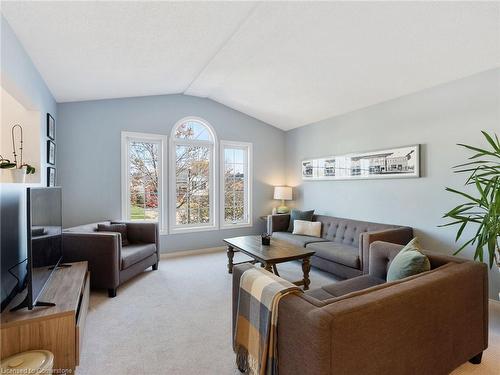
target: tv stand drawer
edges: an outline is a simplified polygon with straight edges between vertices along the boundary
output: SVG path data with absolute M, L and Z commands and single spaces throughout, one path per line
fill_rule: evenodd
M 89 306 L 90 288 L 90 274 L 91 273 L 87 272 L 84 285 L 82 289 L 82 294 L 80 300 L 77 316 L 75 338 L 75 355 L 76 365 L 79 365 L 80 359 L 80 352 L 82 347 L 83 341 L 83 336 L 85 324 Z

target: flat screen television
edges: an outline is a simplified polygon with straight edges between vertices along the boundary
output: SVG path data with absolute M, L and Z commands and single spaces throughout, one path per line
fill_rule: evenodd
M 27 295 L 23 302 L 12 310 L 16 310 L 25 307 L 32 309 L 36 306 L 47 306 L 54 305 L 49 301 L 39 301 L 39 298 L 52 275 L 54 271 L 60 264 L 62 257 L 62 199 L 61 188 L 56 187 L 38 188 L 30 188 L 26 189 L 27 225 Z

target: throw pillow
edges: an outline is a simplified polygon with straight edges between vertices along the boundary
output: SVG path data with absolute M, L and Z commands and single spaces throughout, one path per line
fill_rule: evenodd
M 304 235 L 308 236 L 321 237 L 321 222 L 316 222 L 300 220 L 296 220 L 295 219 L 294 224 L 293 234 Z
M 420 252 L 421 249 L 417 238 L 414 238 L 397 254 L 390 264 L 387 274 L 387 280 L 388 282 L 397 280 L 425 272 L 430 270 L 430 262 L 426 255 Z
M 312 221 L 313 216 L 314 214 L 314 210 L 304 211 L 299 210 L 295 209 L 292 209 L 290 215 L 290 221 L 289 225 L 288 232 L 293 232 L 294 225 L 294 221 L 297 220 Z
M 122 246 L 126 246 L 129 244 L 127 236 L 127 228 L 126 224 L 98 224 L 97 231 L 100 232 L 116 232 L 121 234 L 121 238 Z

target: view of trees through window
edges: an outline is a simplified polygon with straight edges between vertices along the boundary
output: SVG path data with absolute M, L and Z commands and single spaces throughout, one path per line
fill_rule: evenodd
M 246 161 L 246 150 L 239 148 L 224 148 L 224 221 L 227 223 L 240 223 L 246 221 L 245 208 L 245 181 Z
M 159 149 L 160 145 L 158 143 L 142 141 L 131 141 L 129 144 L 129 152 L 130 214 L 130 220 L 158 220 L 159 214 L 158 189 L 159 185 Z
M 210 209 L 210 168 L 212 148 L 212 137 L 207 127 L 203 124 L 197 121 L 186 121 L 178 126 L 175 133 L 175 138 L 179 140 L 175 145 L 176 211 L 176 215 L 175 220 L 177 225 L 205 224 L 210 223 L 211 214 Z

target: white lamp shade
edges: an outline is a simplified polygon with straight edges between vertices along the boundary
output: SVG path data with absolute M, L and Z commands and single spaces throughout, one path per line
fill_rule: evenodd
M 292 200 L 292 189 L 291 187 L 283 186 L 278 186 L 274 188 L 274 199 L 281 200 Z

